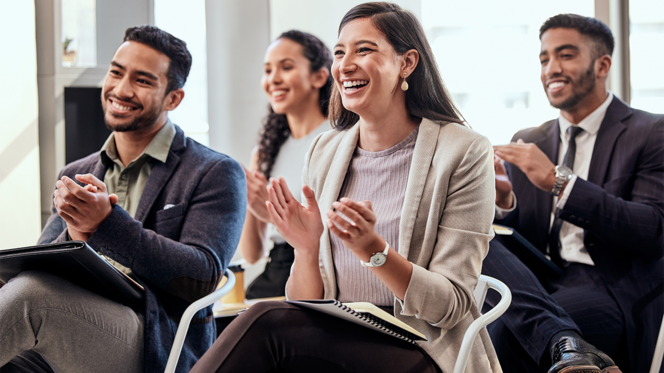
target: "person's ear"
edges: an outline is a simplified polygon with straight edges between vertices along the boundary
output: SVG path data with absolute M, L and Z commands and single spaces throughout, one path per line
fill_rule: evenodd
M 185 94 L 183 89 L 179 88 L 168 93 L 165 98 L 163 108 L 166 111 L 171 111 L 177 108 L 183 99 Z
M 330 74 L 330 73 L 327 67 L 322 67 L 322 68 L 312 74 L 312 85 L 315 89 L 319 89 L 323 87 L 327 81 Z
M 400 76 L 402 77 L 405 72 L 407 77 L 410 76 L 417 66 L 419 62 L 419 53 L 416 49 L 411 49 L 403 54 L 402 59 L 403 57 L 402 67 Z
M 606 78 L 609 74 L 610 69 L 612 62 L 612 57 L 607 54 L 606 54 L 596 59 L 595 63 L 597 71 L 596 73 L 597 77 L 598 78 L 603 79 L 601 78 Z

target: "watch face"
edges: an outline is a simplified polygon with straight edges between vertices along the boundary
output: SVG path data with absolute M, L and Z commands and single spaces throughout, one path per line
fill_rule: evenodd
M 559 175 L 566 178 L 572 175 L 573 174 L 573 170 L 568 167 L 564 166 L 558 166 L 557 173 L 559 174 L 555 176 L 557 176 Z
M 373 267 L 378 267 L 383 265 L 386 261 L 386 255 L 382 253 L 376 253 L 371 256 L 370 261 L 371 265 L 375 266 Z

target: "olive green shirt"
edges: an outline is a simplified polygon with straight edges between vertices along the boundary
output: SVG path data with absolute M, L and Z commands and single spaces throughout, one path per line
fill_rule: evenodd
M 140 155 L 125 167 L 118 156 L 113 132 L 100 150 L 100 160 L 107 168 L 103 181 L 109 194 L 115 194 L 119 197 L 117 204 L 128 212 L 130 216 L 135 217 L 142 193 L 149 177 L 154 162 L 166 162 L 171 145 L 176 133 L 175 126 L 169 119 Z M 130 274 L 131 270 L 107 257 L 104 257 L 110 262 L 125 273 Z

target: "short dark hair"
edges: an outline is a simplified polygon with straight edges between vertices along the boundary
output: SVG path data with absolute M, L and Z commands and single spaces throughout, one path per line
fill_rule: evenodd
M 563 28 L 576 30 L 581 34 L 590 38 L 594 45 L 595 58 L 608 54 L 610 57 L 613 52 L 615 43 L 612 33 L 608 26 L 596 19 L 575 14 L 560 14 L 555 16 L 548 18 L 540 28 L 539 38 L 542 39 L 542 36 L 547 30 L 555 28 Z
M 383 33 L 398 55 L 402 55 L 413 48 L 420 54 L 419 62 L 408 80 L 410 87 L 406 94 L 406 108 L 408 113 L 414 117 L 423 118 L 441 122 L 453 122 L 463 124 L 464 120 L 459 111 L 454 104 L 444 85 L 436 64 L 434 56 L 421 25 L 415 16 L 410 12 L 403 9 L 397 4 L 382 2 L 372 2 L 358 5 L 354 7 L 345 14 L 339 26 L 338 33 L 351 21 L 362 18 L 369 18 L 376 29 Z M 329 119 L 332 125 L 339 130 L 344 130 L 353 126 L 359 119 L 358 115 L 345 109 L 341 101 L 341 96 L 335 84 L 331 98 Z
M 183 87 L 189 74 L 192 62 L 192 57 L 186 46 L 185 42 L 175 37 L 169 33 L 153 26 L 147 25 L 142 26 L 130 27 L 125 31 L 124 41 L 133 41 L 144 44 L 166 55 L 170 60 L 169 67 L 167 73 L 168 84 L 166 89 L 166 93 Z

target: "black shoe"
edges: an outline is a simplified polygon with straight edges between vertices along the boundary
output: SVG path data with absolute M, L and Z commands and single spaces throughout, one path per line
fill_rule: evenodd
M 551 353 L 552 365 L 548 373 L 622 373 L 610 357 L 581 338 L 577 333 L 570 331 L 565 331 L 557 334 L 552 338 Z

